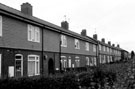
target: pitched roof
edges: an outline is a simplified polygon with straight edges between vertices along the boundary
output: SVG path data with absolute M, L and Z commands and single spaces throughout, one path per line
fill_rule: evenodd
M 97 42 L 90 37 L 89 38 L 81 35 L 72 31 L 68 30 L 66 30 L 62 28 L 61 27 L 46 21 L 33 16 L 31 16 L 24 14 L 20 11 L 10 7 L 2 4 L 0 2 L 0 13 L 3 14 L 8 15 L 21 20 L 26 21 L 30 23 L 31 23 L 42 26 L 54 31 L 61 32 L 61 33 L 69 35 L 77 38 L 83 40 L 94 43 L 95 44 L 97 44 Z

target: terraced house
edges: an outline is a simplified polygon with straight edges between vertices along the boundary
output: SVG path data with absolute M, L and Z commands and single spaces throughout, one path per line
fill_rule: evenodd
M 120 57 L 125 54 L 128 55 L 128 52 L 120 48 L 118 44 L 115 48 L 115 44 L 111 45 L 111 42 L 105 43 L 105 39 L 102 39 L 100 42 L 97 38 L 97 34 L 94 34 L 92 38 L 88 36 L 87 37 L 87 33 L 86 28 L 82 30 L 81 34 L 76 33 L 70 30 L 69 28 L 69 24 L 66 20 L 61 22 L 61 27 L 40 19 L 33 16 L 32 13 L 32 5 L 28 3 L 23 3 L 21 6 L 21 11 L 12 8 L 4 5 L 0 3 L 0 76 L 1 78 L 14 77 L 33 76 L 44 75 L 53 74 L 57 71 L 65 71 L 68 69 L 72 69 L 84 67 L 89 66 L 97 66 L 100 64 L 114 62 L 119 60 L 122 58 L 126 58 L 127 60 L 127 56 Z
M 87 66 L 96 66 L 97 64 L 98 58 L 97 60 L 98 54 L 97 47 L 97 41 L 91 38 L 86 35 L 86 30 L 83 30 L 81 35 L 71 31 L 68 29 L 69 25 L 67 21 L 63 21 L 61 24 L 61 27 L 55 25 L 35 17 L 32 14 L 32 6 L 28 3 L 23 3 L 21 6 L 21 11 L 12 8 L 4 5 L 0 3 L 0 76 L 1 78 L 14 77 L 31 76 L 42 75 L 47 75 L 50 73 L 55 73 L 55 71 L 57 71 L 61 70 L 65 71 L 66 68 L 75 68 Z

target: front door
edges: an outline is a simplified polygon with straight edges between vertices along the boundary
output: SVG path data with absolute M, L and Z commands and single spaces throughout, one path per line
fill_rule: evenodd
M 15 77 L 19 77 L 23 76 L 23 56 L 21 54 L 17 54 L 15 57 Z
M 54 63 L 52 57 L 50 60 L 49 58 L 48 64 L 48 68 L 49 74 L 54 74 Z

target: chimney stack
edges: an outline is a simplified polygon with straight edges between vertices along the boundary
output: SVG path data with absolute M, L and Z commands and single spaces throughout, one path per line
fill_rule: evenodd
M 117 47 L 120 48 L 119 44 L 117 44 Z
M 21 6 L 21 12 L 28 15 L 32 16 L 32 5 L 27 2 L 25 4 L 24 2 Z
M 69 28 L 69 23 L 66 21 L 62 21 L 61 23 L 61 27 L 64 29 L 68 30 Z
M 87 36 L 87 32 L 86 29 L 83 29 L 81 33 L 82 36 Z
M 113 47 L 115 47 L 115 44 L 112 44 Z
M 105 39 L 103 38 L 100 40 L 104 43 L 105 43 Z
M 111 43 L 112 42 L 108 41 L 108 44 L 111 45 Z
M 98 38 L 97 39 L 97 34 L 95 34 L 94 33 L 93 38 L 97 40 Z

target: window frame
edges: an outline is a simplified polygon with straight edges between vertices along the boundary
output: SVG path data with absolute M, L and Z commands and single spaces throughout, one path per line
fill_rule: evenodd
M 97 45 L 93 44 L 93 52 L 96 52 L 96 46 Z
M 80 44 L 79 39 L 75 39 L 75 49 L 80 49 Z M 78 45 L 77 46 L 77 44 L 78 44 Z
M 2 25 L 3 26 L 2 22 L 3 24 L 2 17 L 0 14 L 0 37 L 2 37 L 2 27 L 3 29 Z
M 28 41 L 30 41 L 40 43 L 40 28 L 36 26 L 34 26 L 30 24 L 28 24 L 27 27 L 27 32 L 28 36 L 26 37 L 28 37 Z M 37 36 L 37 34 L 38 34 L 38 35 Z
M 85 42 L 85 50 L 88 51 L 89 51 L 89 45 L 91 45 L 87 42 Z
M 23 76 L 23 55 L 21 54 L 16 54 L 15 57 L 15 61 L 18 60 L 22 61 L 21 62 L 21 76 Z M 16 56 L 21 56 L 21 59 L 16 59 Z M 15 68 L 16 71 L 16 66 Z M 16 61 L 15 64 L 16 65 Z
M 29 75 L 29 74 L 28 72 L 28 76 L 31 76 L 40 75 L 40 56 L 38 55 L 28 55 L 28 64 L 30 61 L 34 61 L 35 64 L 34 75 Z M 34 57 L 35 59 L 34 60 L 30 60 L 29 57 Z M 37 69 L 37 66 L 38 66 L 38 73 L 36 73 L 37 71 L 36 67 Z M 37 61 L 39 64 L 37 65 Z M 29 68 L 28 71 L 29 73 Z M 38 61 L 37 59 L 38 57 Z
M 67 47 L 67 36 L 62 34 L 61 37 L 61 46 L 63 47 Z

